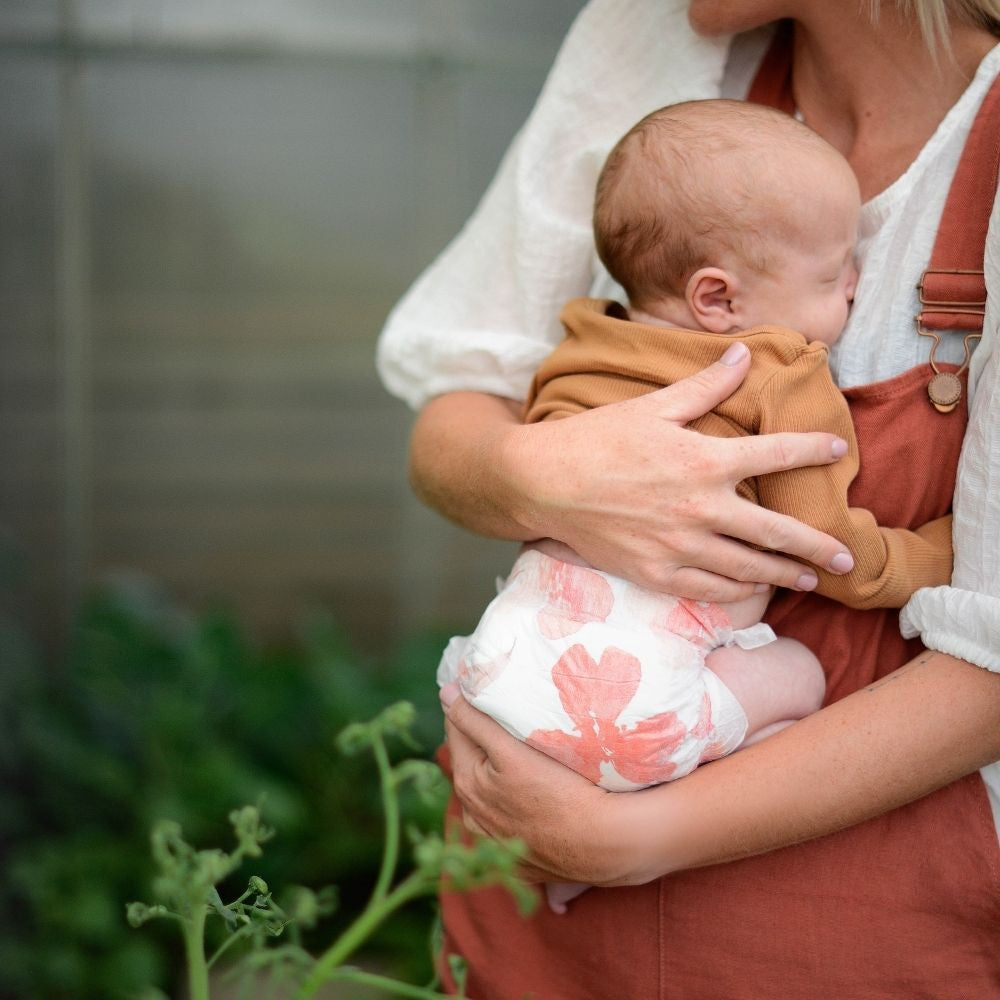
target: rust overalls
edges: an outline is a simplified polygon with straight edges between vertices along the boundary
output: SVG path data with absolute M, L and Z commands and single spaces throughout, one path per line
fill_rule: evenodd
M 984 786 L 977 772 L 911 804 L 837 834 L 742 861 L 678 873 L 646 885 L 587 891 L 560 917 L 541 906 L 531 919 L 520 918 L 503 890 L 444 896 L 445 952 L 459 954 L 468 961 L 467 995 L 475 1000 L 799 1000 L 987 1000 L 1000 997 L 1000 850 Z M 922 365 L 897 377 L 847 391 L 861 453 L 861 471 L 850 489 L 850 504 L 870 509 L 881 524 L 915 528 L 950 511 L 966 415 L 965 399 L 950 413 L 939 413 L 928 400 L 929 365 Z M 855 611 L 816 595 L 781 592 L 771 604 L 766 619 L 779 634 L 799 639 L 815 651 L 827 672 L 828 704 L 899 668 L 923 648 L 900 637 L 896 610 Z M 776 43 L 760 71 L 749 98 L 787 108 L 791 50 Z M 964 224 L 954 183 L 944 215 Z M 983 218 L 976 268 L 981 268 L 987 213 Z M 1000 84 L 995 84 L 990 97 L 1000 106 Z

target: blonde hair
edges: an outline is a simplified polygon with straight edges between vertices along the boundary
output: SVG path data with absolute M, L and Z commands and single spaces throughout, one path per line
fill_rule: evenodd
M 928 49 L 933 53 L 937 52 L 939 46 L 948 47 L 951 19 L 982 28 L 1000 37 L 1000 0 L 893 0 L 902 14 L 915 17 Z M 869 13 L 876 21 L 883 0 L 868 0 Z
M 825 164 L 827 158 L 849 170 L 838 153 L 808 127 L 776 109 L 740 101 L 706 100 L 677 104 L 654 111 L 632 127 L 612 149 L 598 179 L 593 221 L 596 252 L 613 278 L 622 286 L 634 308 L 665 296 L 682 296 L 688 277 L 700 267 L 717 262 L 727 251 L 759 273 L 772 271 L 775 233 L 794 236 L 798 207 L 787 189 L 788 165 L 802 158 Z

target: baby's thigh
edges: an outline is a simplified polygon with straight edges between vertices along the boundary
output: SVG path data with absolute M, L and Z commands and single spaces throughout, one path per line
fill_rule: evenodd
M 818 660 L 804 645 L 792 639 L 779 638 L 774 642 L 748 651 L 735 647 L 721 647 L 711 652 L 706 659 L 706 666 L 718 676 L 741 704 L 748 718 L 748 734 L 779 721 L 801 718 L 819 709 L 825 695 L 825 678 Z

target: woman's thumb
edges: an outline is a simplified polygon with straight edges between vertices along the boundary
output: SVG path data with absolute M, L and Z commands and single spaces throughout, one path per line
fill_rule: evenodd
M 681 424 L 685 424 L 707 413 L 734 392 L 743 380 L 749 369 L 750 351 L 744 343 L 737 341 L 730 346 L 718 361 L 708 367 L 653 394 L 649 398 L 657 398 L 660 408 L 660 415 Z

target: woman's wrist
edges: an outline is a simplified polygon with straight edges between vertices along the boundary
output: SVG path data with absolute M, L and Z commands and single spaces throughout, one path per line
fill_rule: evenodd
M 678 871 L 705 863 L 699 843 L 699 830 L 704 821 L 700 816 L 699 796 L 687 796 L 684 779 L 632 793 L 623 793 L 617 796 L 621 805 L 616 807 L 613 821 L 617 830 L 620 848 L 618 852 L 620 872 L 612 884 L 627 885 L 643 884 Z
M 505 428 L 498 438 L 496 452 L 497 457 L 496 472 L 497 483 L 508 516 L 521 530 L 520 541 L 551 537 L 558 529 L 551 511 L 557 508 L 551 496 L 551 483 L 544 473 L 551 464 L 539 446 L 540 432 L 543 426 L 538 424 L 528 425 L 518 423 Z
M 666 784 L 636 792 L 609 792 L 596 789 L 575 801 L 573 816 L 568 826 L 563 819 L 561 832 L 554 836 L 548 830 L 539 838 L 529 837 L 529 847 L 538 851 L 537 860 L 544 868 L 552 864 L 559 873 L 559 878 L 602 886 L 619 886 L 644 884 L 687 866 L 675 859 L 677 837 L 684 829 L 683 816 L 678 814 L 671 785 Z
M 519 541 L 532 537 L 529 529 L 522 522 L 517 488 L 511 480 L 511 473 L 517 469 L 516 461 L 507 457 L 509 440 L 520 427 L 517 402 L 481 393 L 464 392 L 450 394 L 432 399 L 419 414 L 411 435 L 410 478 L 414 491 L 424 503 L 471 531 L 490 537 Z

